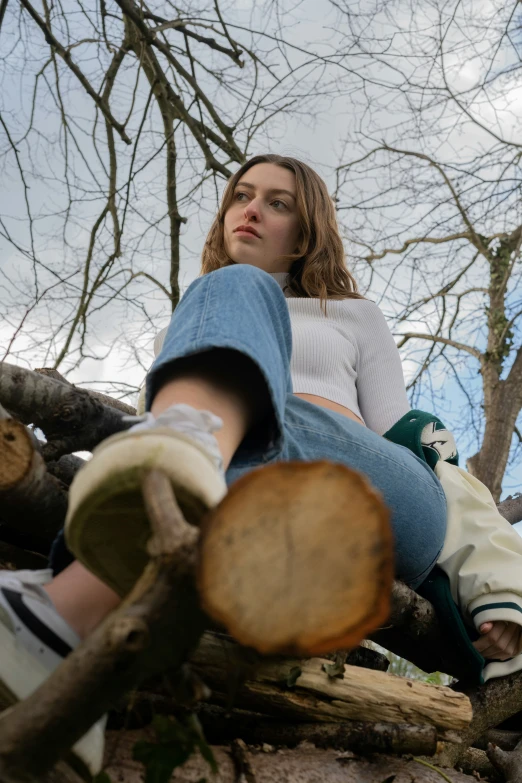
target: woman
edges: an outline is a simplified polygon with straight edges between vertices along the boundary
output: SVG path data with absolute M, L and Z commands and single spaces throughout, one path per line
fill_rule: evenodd
M 234 480 L 254 467 L 275 461 L 330 459 L 361 471 L 382 494 L 392 514 L 397 577 L 416 588 L 441 557 L 446 535 L 447 512 L 445 492 L 432 469 L 410 451 L 381 437 L 409 411 L 398 350 L 378 307 L 360 295 L 347 268 L 332 203 L 323 181 L 308 166 L 291 158 L 263 154 L 250 160 L 231 178 L 202 254 L 202 274 L 188 289 L 175 312 L 159 354 L 147 378 L 147 415 L 138 424 L 102 443 L 72 484 L 66 530 L 67 543 L 78 559 L 64 568 L 52 561 L 53 571 L 4 573 L 0 579 L 0 601 L 5 610 L 7 631 L 22 677 L 11 678 L 5 661 L 0 676 L 18 699 L 30 692 L 70 649 L 95 628 L 128 591 L 144 567 L 148 525 L 139 497 L 139 467 L 153 464 L 170 474 L 182 511 L 196 524 L 204 508 L 216 506 Z M 520 627 L 510 614 L 481 624 L 482 637 L 475 646 L 486 657 L 506 660 L 520 652 Z M 91 753 L 91 768 L 98 768 L 99 736 Z M 448 562 L 463 546 L 452 544 Z

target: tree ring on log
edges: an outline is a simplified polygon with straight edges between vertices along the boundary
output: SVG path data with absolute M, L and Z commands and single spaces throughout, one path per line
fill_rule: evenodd
M 278 653 L 308 656 L 356 646 L 368 633 L 384 622 L 389 614 L 393 569 L 393 544 L 388 511 L 381 496 L 361 474 L 342 465 L 325 460 L 313 462 L 290 461 L 257 468 L 236 481 L 218 506 L 205 517 L 201 528 L 198 585 L 204 610 L 243 645 L 252 647 L 264 654 Z

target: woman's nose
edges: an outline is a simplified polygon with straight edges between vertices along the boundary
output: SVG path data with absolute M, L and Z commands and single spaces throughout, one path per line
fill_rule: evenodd
M 252 199 L 245 207 L 244 214 L 246 219 L 248 219 L 259 222 L 260 218 L 260 212 L 259 203 L 257 199 Z

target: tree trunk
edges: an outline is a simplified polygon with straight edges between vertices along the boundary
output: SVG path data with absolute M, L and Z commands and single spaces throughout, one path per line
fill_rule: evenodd
M 518 350 L 506 380 L 501 380 L 505 360 L 511 355 L 514 334 L 506 315 L 506 292 L 513 266 L 520 253 L 521 228 L 517 228 L 511 235 L 500 240 L 496 249 L 487 253 L 486 257 L 490 264 L 489 295 L 489 306 L 487 310 L 488 333 L 486 350 L 481 359 L 481 372 L 483 381 L 485 430 L 480 451 L 468 460 L 468 470 L 489 488 L 496 502 L 500 499 L 502 482 L 506 468 L 516 421 L 522 406 L 522 346 Z
M 484 383 L 492 384 L 488 397 L 489 403 L 487 407 L 485 429 L 481 449 L 467 461 L 468 471 L 488 487 L 496 503 L 498 503 L 501 495 L 503 478 L 505 473 L 515 426 L 520 409 L 518 398 L 519 394 L 512 394 L 504 381 L 496 379 L 492 371 L 484 372 Z

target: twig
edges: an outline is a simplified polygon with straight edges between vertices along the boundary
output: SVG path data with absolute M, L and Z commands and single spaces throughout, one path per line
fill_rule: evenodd
M 248 748 L 245 742 L 241 739 L 234 739 L 231 744 L 231 755 L 236 771 L 236 783 L 257 783 L 257 779 L 248 755 Z
M 439 774 L 447 783 L 453 783 L 453 781 L 444 773 L 437 766 L 433 765 L 426 761 L 418 757 L 414 757 L 413 760 L 416 762 L 425 766 Z

